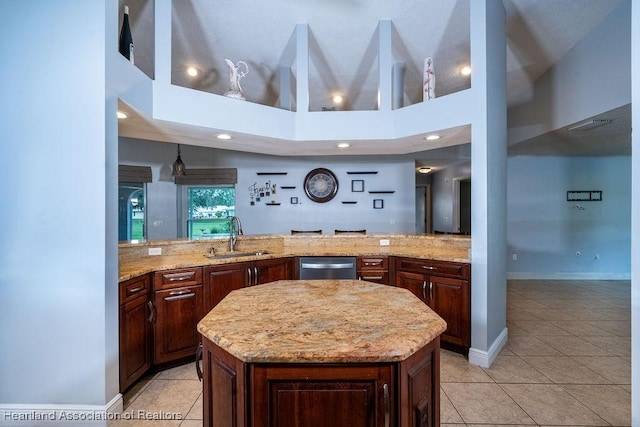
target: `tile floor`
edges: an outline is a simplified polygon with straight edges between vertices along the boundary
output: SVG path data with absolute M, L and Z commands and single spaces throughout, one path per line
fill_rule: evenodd
M 470 365 L 463 356 L 443 350 L 441 360 L 441 425 L 451 427 L 472 426 L 631 426 L 631 404 L 630 283 L 626 281 L 508 281 L 507 324 L 510 339 L 489 370 Z M 111 427 L 132 426 L 202 427 L 202 402 L 201 383 L 197 380 L 193 363 L 157 373 L 143 380 L 126 395 L 124 415 L 130 417 L 141 413 L 149 418 L 160 414 L 163 419 L 179 414 L 180 420 L 120 420 L 110 423 Z

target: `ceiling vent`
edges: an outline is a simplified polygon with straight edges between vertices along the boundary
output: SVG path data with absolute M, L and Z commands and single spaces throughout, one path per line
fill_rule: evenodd
M 578 124 L 568 128 L 569 131 L 588 131 L 594 129 L 598 127 L 603 126 L 612 122 L 612 120 L 606 119 L 602 119 L 600 120 L 589 120 L 585 122 Z

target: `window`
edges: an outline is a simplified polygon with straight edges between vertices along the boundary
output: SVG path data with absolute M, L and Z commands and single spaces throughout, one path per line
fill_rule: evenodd
M 118 231 L 119 235 L 118 240 L 123 241 L 140 241 L 144 240 L 146 235 L 145 228 L 145 184 L 136 182 L 119 182 L 118 207 L 119 212 L 118 217 Z
M 230 229 L 230 220 L 235 214 L 235 188 L 231 186 L 195 186 L 187 185 L 182 187 L 182 229 L 187 238 L 196 239 L 228 236 Z

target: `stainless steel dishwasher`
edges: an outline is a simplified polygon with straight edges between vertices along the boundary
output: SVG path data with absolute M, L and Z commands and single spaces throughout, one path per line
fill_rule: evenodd
M 306 280 L 341 279 L 356 279 L 356 257 L 337 256 L 329 257 L 311 256 L 313 257 L 299 257 L 299 263 L 300 279 Z

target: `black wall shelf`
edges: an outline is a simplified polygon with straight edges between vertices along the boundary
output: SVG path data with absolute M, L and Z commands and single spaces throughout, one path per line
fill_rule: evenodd
M 257 175 L 286 175 L 289 173 L 285 172 L 256 172 Z
M 295 186 L 280 186 L 281 189 L 294 189 L 297 187 Z
M 264 205 L 271 206 L 278 206 L 282 204 L 280 203 L 267 203 Z
M 363 175 L 372 174 L 376 174 L 379 172 L 377 171 L 348 171 L 347 174 L 352 175 L 360 174 Z
M 383 191 L 379 190 L 377 191 L 369 191 L 369 194 L 392 194 L 396 192 L 392 190 L 385 190 Z
M 357 201 L 343 201 L 340 203 L 345 204 L 357 204 Z

